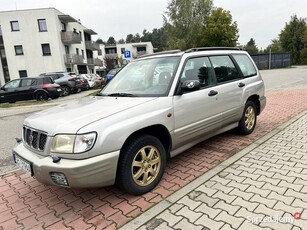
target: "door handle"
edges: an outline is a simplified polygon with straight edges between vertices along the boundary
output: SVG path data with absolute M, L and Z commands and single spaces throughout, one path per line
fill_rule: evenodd
M 245 84 L 241 82 L 240 82 L 238 86 L 239 87 L 241 88 L 245 86 Z
M 218 94 L 218 92 L 214 90 L 211 90 L 208 94 L 208 96 L 214 96 Z

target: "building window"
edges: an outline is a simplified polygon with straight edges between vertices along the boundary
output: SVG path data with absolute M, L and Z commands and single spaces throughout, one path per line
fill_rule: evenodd
M 84 60 L 84 50 L 81 50 L 82 56 Z
M 69 51 L 69 48 L 66 44 L 65 47 L 65 53 L 67 54 L 71 53 Z
M 79 55 L 79 48 L 76 48 L 76 54 Z
M 19 74 L 20 78 L 23 78 L 27 77 L 27 70 L 19 70 Z
M 11 30 L 14 31 L 19 31 L 20 30 L 19 27 L 19 22 L 17 21 L 12 21 L 10 22 L 11 24 Z
M 51 54 L 50 45 L 48 44 L 42 44 L 41 43 L 43 56 L 50 56 Z
M 124 54 L 125 50 L 125 48 L 121 48 L 121 54 Z
M 83 41 L 82 37 L 82 33 L 83 32 L 79 31 L 79 36 L 80 34 L 81 41 Z
M 47 30 L 47 28 L 46 19 L 38 19 L 38 23 L 39 31 L 42 32 L 46 32 Z
M 24 53 L 23 54 L 23 49 L 22 45 L 18 45 L 14 46 L 15 50 L 15 54 L 18 55 L 23 55 Z
M 61 25 L 62 23 L 62 32 L 66 32 L 66 24 L 62 22 Z

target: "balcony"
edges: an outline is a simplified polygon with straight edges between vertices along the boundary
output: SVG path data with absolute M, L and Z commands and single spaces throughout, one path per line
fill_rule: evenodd
M 103 61 L 101 59 L 97 58 L 93 59 L 94 58 L 89 58 L 87 59 L 87 63 L 88 65 L 103 66 Z
M 84 64 L 84 60 L 82 56 L 82 55 L 73 54 L 71 55 L 65 54 L 64 57 L 65 64 Z
M 72 31 L 69 31 L 65 32 L 61 32 L 61 39 L 64 44 L 80 44 L 81 42 L 81 37 L 80 35 L 75 33 Z
M 146 51 L 139 51 L 137 52 L 133 52 L 132 54 L 133 58 L 137 58 L 143 55 L 148 54 L 148 52 Z
M 98 43 L 91 41 L 85 41 L 85 43 L 86 49 L 94 51 L 95 50 L 100 50 L 100 47 Z
M 117 53 L 108 53 L 110 54 L 105 54 L 105 58 L 110 59 L 117 59 L 118 57 Z

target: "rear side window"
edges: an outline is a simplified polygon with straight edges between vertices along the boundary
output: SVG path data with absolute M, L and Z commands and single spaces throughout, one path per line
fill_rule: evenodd
M 233 56 L 235 60 L 239 66 L 244 77 L 248 77 L 257 75 L 257 72 L 255 68 L 250 59 L 246 55 L 242 54 L 235 54 L 237 55 L 233 55 Z
M 240 78 L 240 77 L 239 73 L 234 64 L 229 56 L 213 56 L 209 58 L 214 68 L 214 70 L 217 80 L 218 83 L 221 83 L 236 80 Z
M 52 78 L 48 77 L 44 78 L 43 79 L 43 84 L 52 84 L 53 82 Z

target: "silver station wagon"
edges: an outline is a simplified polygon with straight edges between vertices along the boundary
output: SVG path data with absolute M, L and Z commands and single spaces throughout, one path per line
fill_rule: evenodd
M 264 84 L 259 72 L 248 53 L 234 48 L 194 48 L 186 51 L 169 51 L 146 56 L 131 62 L 118 72 L 109 84 L 96 96 L 82 98 L 36 113 L 25 119 L 23 126 L 22 137 L 15 146 L 13 152 L 15 164 L 21 169 L 42 183 L 70 187 L 97 187 L 115 184 L 127 192 L 136 195 L 141 195 L 153 189 L 159 182 L 165 169 L 167 160 L 200 142 L 228 130 L 237 128 L 244 136 L 254 131 L 257 117 L 265 107 Z

